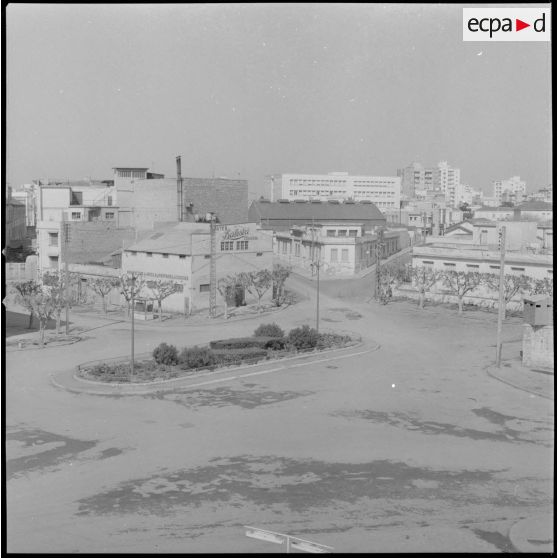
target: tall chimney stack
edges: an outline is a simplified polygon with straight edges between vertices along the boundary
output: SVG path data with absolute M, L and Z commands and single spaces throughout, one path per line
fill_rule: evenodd
M 181 157 L 180 155 L 176 157 L 177 177 L 177 211 L 178 221 L 183 221 L 183 188 L 181 172 Z

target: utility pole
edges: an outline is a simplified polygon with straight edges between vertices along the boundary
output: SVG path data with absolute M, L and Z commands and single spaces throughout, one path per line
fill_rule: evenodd
M 216 293 L 217 289 L 216 264 L 216 230 L 215 215 L 211 212 L 210 223 L 210 286 L 209 309 L 210 318 L 216 317 Z
M 380 290 L 381 268 L 381 262 L 382 250 L 384 245 L 383 240 L 383 230 L 379 229 L 377 233 L 376 250 L 376 274 L 375 295 L 375 299 L 379 301 L 380 295 Z
M 132 284 L 131 289 L 131 360 L 130 377 L 130 381 L 132 380 L 134 373 L 134 325 L 135 303 L 135 286 L 136 276 L 132 272 L 131 281 Z
M 502 226 L 499 231 L 500 257 L 499 284 L 499 297 L 498 318 L 497 329 L 496 352 L 496 365 L 499 369 L 501 363 L 502 341 L 502 324 L 505 311 L 504 282 L 504 269 L 505 261 L 506 239 L 506 227 Z
M 67 252 L 69 236 L 69 225 L 66 221 L 64 214 L 63 215 L 62 227 L 63 231 L 62 246 L 62 250 L 64 262 L 64 275 L 65 303 L 65 335 L 68 336 L 69 334 L 69 273 Z

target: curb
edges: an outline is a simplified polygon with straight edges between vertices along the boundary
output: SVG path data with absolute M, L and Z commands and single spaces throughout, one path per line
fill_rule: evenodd
M 304 358 L 321 356 L 325 353 L 330 354 L 335 352 L 358 348 L 364 346 L 364 342 L 361 341 L 349 347 L 333 349 L 311 353 L 248 365 L 233 368 L 216 370 L 195 376 L 176 378 L 154 382 L 139 383 L 135 384 L 97 382 L 76 377 L 76 373 L 72 373 L 72 381 L 95 386 L 102 386 L 108 388 L 103 390 L 88 389 L 88 386 L 69 386 L 59 383 L 53 374 L 49 374 L 50 383 L 56 387 L 72 393 L 85 393 L 91 395 L 99 395 L 108 396 L 115 395 L 124 396 L 143 395 L 160 392 L 199 387 L 199 384 L 191 385 L 179 385 L 183 382 L 218 376 L 213 380 L 208 380 L 202 383 L 214 383 L 237 379 L 241 377 L 269 373 L 287 369 L 282 363 Z M 237 375 L 238 371 L 250 370 L 265 363 L 279 365 L 278 368 L 270 368 L 255 372 Z M 364 352 L 372 352 L 381 348 L 380 344 L 373 342 L 373 346 Z M 343 358 L 353 356 L 353 353 L 332 358 Z M 312 360 L 294 366 L 302 366 L 316 361 Z M 233 376 L 218 377 L 231 372 Z M 137 385 L 141 389 L 134 389 Z M 61 375 L 65 373 L 57 373 Z
M 517 522 L 510 528 L 508 537 L 513 546 L 518 552 L 525 553 L 552 553 L 554 550 L 554 540 L 552 515 L 540 515 L 525 518 Z
M 30 350 L 40 350 L 52 348 L 56 348 L 60 347 L 74 344 L 83 339 L 79 336 L 75 336 L 74 338 L 68 341 L 60 342 L 54 345 L 52 344 L 47 344 L 43 346 L 29 346 L 18 348 L 20 347 L 10 347 L 6 346 L 6 352 L 16 352 Z
M 540 393 L 536 391 L 531 390 L 501 377 L 490 371 L 495 369 L 495 365 L 490 365 L 484 368 L 485 372 L 486 370 L 487 375 L 494 379 L 510 386 L 514 388 L 525 392 L 533 395 L 539 397 L 552 401 L 554 400 L 554 397 L 550 397 Z

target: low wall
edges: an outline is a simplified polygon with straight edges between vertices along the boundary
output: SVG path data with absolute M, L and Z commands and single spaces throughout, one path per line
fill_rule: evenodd
M 540 367 L 553 369 L 554 365 L 554 329 L 552 325 L 540 326 L 535 326 L 528 324 L 524 324 L 522 351 L 522 365 L 529 367 Z
M 485 308 L 498 308 L 498 298 L 479 295 L 467 295 L 463 297 L 463 303 L 467 305 L 473 305 Z M 442 291 L 434 290 L 425 294 L 425 301 L 440 303 L 449 303 L 458 304 L 458 296 Z M 419 300 L 419 294 L 417 290 L 409 286 L 404 285 L 392 289 L 393 296 L 400 296 L 414 300 Z M 519 311 L 523 311 L 523 298 L 517 298 L 509 302 L 506 306 L 506 310 Z

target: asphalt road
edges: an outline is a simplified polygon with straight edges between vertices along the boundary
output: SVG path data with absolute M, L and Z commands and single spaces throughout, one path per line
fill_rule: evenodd
M 530 395 L 488 377 L 484 369 L 494 358 L 495 315 L 471 311 L 460 317 L 452 310 L 430 307 L 422 311 L 408 303 L 377 304 L 340 302 L 321 296 L 321 328 L 358 332 L 365 343 L 350 357 L 309 359 L 278 371 L 199 387 L 149 395 L 120 397 L 75 394 L 53 387 L 48 375 L 88 360 L 127 354 L 129 343 L 129 326 L 121 322 L 91 331 L 82 342 L 64 347 L 6 353 L 6 439 L 7 551 L 13 552 L 285 552 L 283 547 L 245 537 L 243 525 L 251 525 L 323 543 L 341 552 L 503 552 L 512 550 L 506 533 L 517 520 L 553 510 L 553 402 Z M 212 338 L 250 334 L 265 317 L 210 326 L 137 327 L 136 351 L 149 351 L 162 340 L 182 346 L 205 342 Z M 285 329 L 316 320 L 313 292 L 306 281 L 290 281 L 300 289 L 307 288 L 310 298 L 272 317 Z M 505 326 L 506 351 L 516 351 L 521 332 L 519 320 L 510 319 Z

